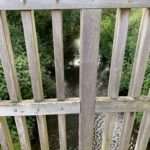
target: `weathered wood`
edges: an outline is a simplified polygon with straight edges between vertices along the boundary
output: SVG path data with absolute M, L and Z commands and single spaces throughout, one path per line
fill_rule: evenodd
M 3 10 L 24 10 L 49 9 L 72 9 L 89 8 L 127 8 L 144 7 L 142 8 L 150 7 L 150 1 L 148 0 L 93 0 L 95 1 L 89 0 L 59 0 L 61 1 L 53 0 L 16 0 L 10 1 L 12 0 L 1 0 L 0 3 L 0 9 Z
M 40 142 L 41 150 L 49 150 L 49 146 L 48 135 L 47 125 L 46 116 L 42 116 L 44 115 L 42 113 L 40 116 L 36 116 L 38 126 L 38 130 Z
M 4 117 L 0 117 L 0 145 L 2 146 L 2 150 L 14 150 L 12 142 L 9 131 L 7 123 L 5 118 Z
M 15 119 L 15 121 L 17 129 L 19 129 L 18 132 L 19 138 L 21 145 L 21 149 L 24 150 L 30 150 L 31 148 L 30 141 L 27 128 L 26 122 L 26 118 L 24 117 L 16 116 Z
M 114 42 L 113 47 L 110 73 L 108 91 L 108 96 L 113 98 L 117 98 L 118 96 L 120 84 L 121 75 L 122 71 L 123 60 L 125 51 L 126 39 L 127 39 L 128 27 L 129 21 L 130 9 L 119 9 L 117 10 L 116 23 L 115 29 Z M 105 123 L 104 130 L 103 134 L 102 147 L 103 150 L 108 149 L 108 150 L 111 149 L 112 145 L 112 135 L 114 124 L 115 118 L 115 114 L 111 113 L 107 114 L 106 113 L 106 118 Z
M 150 13 L 149 9 L 145 9 L 143 15 L 140 28 L 139 34 L 136 51 L 134 62 L 131 79 L 130 84 L 129 91 L 128 95 L 133 97 L 137 97 L 141 95 L 140 94 L 143 82 L 145 72 L 147 64 L 148 58 L 149 58 L 150 46 L 149 37 L 150 39 L 150 27 L 149 29 L 150 23 Z M 128 149 L 129 145 L 129 143 L 132 131 L 135 118 L 135 113 L 126 113 L 124 117 L 124 121 L 122 130 L 122 134 L 120 142 L 120 150 L 124 150 Z
M 58 101 L 58 99 L 47 99 L 44 101 L 35 103 L 34 100 L 27 100 L 17 103 L 11 103 L 8 101 L 0 101 L 0 116 L 27 116 L 46 115 L 68 114 L 79 114 L 80 112 L 80 102 L 79 98 L 68 98 L 64 100 L 66 101 Z M 145 97 L 136 98 L 126 97 L 119 97 L 116 99 L 115 100 L 109 97 L 97 97 L 96 100 L 96 104 L 95 113 L 105 112 L 103 113 L 110 112 L 150 112 L 150 99 Z M 9 111 L 9 115 L 8 113 Z
M 19 90 L 19 86 L 17 78 L 16 70 L 14 61 L 12 47 L 9 32 L 6 17 L 6 15 L 4 11 L 1 11 L 0 14 L 0 46 L 1 46 L 0 51 L 0 57 L 4 72 L 5 78 L 7 85 L 8 90 L 10 98 L 12 102 L 16 102 L 20 100 L 21 100 L 21 95 Z
M 23 11 L 21 12 L 23 25 L 25 40 L 26 45 L 28 60 L 29 66 L 31 78 L 33 95 L 34 95 L 35 102 L 39 102 L 43 100 L 44 99 L 42 83 L 41 73 L 40 68 L 40 64 L 38 50 L 36 33 L 35 26 L 34 12 L 32 11 Z M 47 128 L 46 117 L 44 116 L 37 116 L 37 121 L 39 134 L 41 149 L 44 150 L 49 150 L 49 146 Z
M 64 59 L 63 54 L 64 56 L 63 49 L 63 24 L 62 11 L 60 10 L 53 10 L 52 13 L 52 20 L 53 36 L 54 50 L 55 64 L 55 68 L 56 84 L 56 91 L 58 100 L 64 100 L 65 98 L 65 94 L 64 90 L 65 92 L 64 85 Z
M 31 77 L 34 100 L 21 101 L 21 96 L 16 71 L 9 32 L 5 13 L 4 11 L 0 11 L 0 56 L 3 67 L 11 102 L 7 101 L 0 102 L 0 116 L 15 116 L 15 120 L 18 132 L 22 150 L 31 150 L 25 116 L 37 116 L 37 121 L 41 147 L 42 150 L 48 150 L 49 148 L 47 127 L 45 114 L 46 115 L 58 114 L 58 118 L 60 142 L 60 150 L 67 150 L 66 133 L 66 125 L 65 114 L 80 114 L 79 135 L 79 150 L 92 150 L 93 126 L 95 112 L 103 112 L 112 113 L 107 115 L 106 125 L 104 133 L 102 149 L 111 149 L 111 144 L 112 134 L 115 116 L 114 112 L 129 112 L 125 114 L 119 150 L 124 150 L 128 149 L 131 134 L 135 117 L 135 112 L 139 111 L 144 113 L 136 145 L 136 150 L 145 150 L 150 136 L 150 121 L 149 117 L 150 111 L 150 101 L 149 97 L 145 98 L 139 97 L 143 81 L 150 50 L 150 41 L 149 43 L 150 35 L 150 9 L 149 11 L 150 4 L 149 0 L 98 0 L 60 0 L 62 1 L 56 0 L 25 0 L 21 1 L 17 0 L 0 0 L 0 10 L 26 10 L 22 12 L 22 18 L 29 65 Z M 63 35 L 62 26 L 62 13 L 60 9 L 81 9 L 81 57 L 80 80 L 80 98 L 75 98 L 65 99 L 64 90 Z M 34 18 L 33 9 L 53 9 L 52 13 L 53 27 L 53 35 L 55 59 L 57 99 L 44 100 L 39 58 Z M 99 46 L 100 21 L 101 13 L 100 9 L 91 9 L 94 8 L 118 8 L 117 18 L 111 66 L 108 93 L 108 97 L 100 97 L 95 100 L 96 94 L 97 63 Z M 144 12 L 141 24 L 132 74 L 128 96 L 129 97 L 118 97 L 119 88 L 124 54 L 126 40 L 129 20 L 129 16 L 130 8 L 134 8 L 137 7 L 147 7 Z M 5 118 L 0 117 L 0 144 L 4 150 L 13 150 L 12 143 L 10 136 L 8 127 Z
M 66 131 L 66 118 L 64 114 L 66 114 L 64 113 L 60 115 L 58 115 L 58 121 L 59 135 L 60 149 L 61 150 L 67 150 L 67 146 Z
M 95 107 L 96 87 L 97 72 L 98 54 L 99 48 L 100 30 L 101 10 L 99 9 L 83 9 L 81 12 L 81 29 L 80 33 L 81 37 L 80 36 L 81 41 L 80 60 L 81 60 L 80 69 L 80 98 L 81 102 L 79 119 L 79 150 L 92 150 L 93 132 L 93 127 L 94 117 Z
M 129 19 L 130 13 L 130 9 L 117 9 L 116 24 L 115 28 L 114 41 L 112 53 L 111 65 L 110 70 L 109 84 L 108 91 L 108 96 L 113 98 L 117 98 L 118 96 L 120 84 L 120 82 L 122 70 L 123 61 L 124 57 L 126 42 L 128 30 Z
M 59 101 L 56 99 L 48 99 L 42 102 L 36 103 L 35 104 L 33 100 L 28 100 L 13 104 L 7 101 L 1 101 L 0 104 L 0 116 L 7 115 L 5 116 L 27 115 L 41 115 L 42 113 L 47 115 L 50 114 L 65 114 L 80 113 L 80 102 L 79 98 L 67 98 L 69 99 L 65 99 L 65 101 Z M 119 97 L 115 100 L 109 97 L 97 97 L 96 100 L 96 107 L 95 112 L 130 112 L 131 110 L 134 112 L 139 111 L 143 112 L 145 108 L 145 111 L 149 112 L 150 104 L 150 99 L 145 97 L 138 98 L 136 99 L 129 97 Z M 4 110 L 7 109 L 10 111 L 10 114 L 9 114 Z M 117 105 L 118 103 L 118 107 L 117 109 Z
M 135 150 L 145 150 L 147 149 L 148 141 L 149 143 L 150 133 L 150 113 L 146 113 L 146 111 L 143 116 L 142 121 L 140 126 L 140 130 L 139 131 L 138 136 L 135 147 Z
M 135 150 L 146 150 L 149 140 L 150 136 L 150 113 L 144 112 L 140 126 L 140 128 L 138 133 L 137 142 L 136 140 Z M 149 89 L 148 97 L 150 97 L 150 91 Z
M 34 98 L 36 102 L 44 99 L 43 93 L 42 81 L 41 74 L 39 56 L 38 51 L 37 40 L 35 27 L 35 23 L 33 11 L 23 11 L 21 12 L 23 25 L 25 40 L 26 45 L 28 60 L 30 73 L 32 85 L 32 87 Z
M 52 13 L 52 19 L 53 37 L 54 49 L 55 65 L 55 69 L 56 83 L 56 87 L 57 99 L 61 101 L 65 99 L 65 94 L 64 77 L 64 68 L 63 45 L 63 22 L 62 11 L 60 10 L 53 10 Z M 66 122 L 65 115 L 59 115 L 58 118 L 59 136 L 60 146 L 60 150 L 67 150 L 66 130 Z
M 13 56 L 12 47 L 9 33 L 7 21 L 5 12 L 3 11 L 1 11 L 0 14 L 0 47 L 1 45 L 0 52 L 0 56 L 3 67 L 5 77 L 7 85 L 10 98 L 11 102 L 17 102 L 21 101 L 21 97 L 19 85 L 17 78 L 16 70 Z M 25 124 L 22 126 L 18 126 L 18 124 L 22 124 L 25 123 L 25 119 L 24 117 L 16 117 L 15 119 L 17 127 L 18 134 L 20 139 L 21 139 L 20 141 L 22 150 L 29 150 L 31 149 L 28 132 L 27 133 L 27 128 L 26 124 Z

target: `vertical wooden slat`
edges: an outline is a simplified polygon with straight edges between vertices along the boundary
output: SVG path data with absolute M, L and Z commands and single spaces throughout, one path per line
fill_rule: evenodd
M 66 131 L 66 119 L 65 115 L 58 115 L 58 121 L 59 135 L 60 146 L 60 150 L 67 150 L 67 146 Z
M 48 135 L 47 127 L 46 116 L 36 116 L 37 119 L 38 129 L 40 141 L 41 150 L 49 150 L 49 146 Z
M 63 24 L 62 11 L 60 10 L 53 10 L 52 13 L 52 19 L 53 35 L 54 49 L 55 63 L 55 67 L 56 83 L 56 87 L 57 97 L 60 101 L 65 99 L 64 84 L 64 59 L 63 54 Z M 60 146 L 60 150 L 67 150 L 66 132 L 66 122 L 65 115 L 58 115 L 58 120 L 59 134 Z
M 7 21 L 5 12 L 1 10 L 0 15 L 0 47 L 1 45 L 0 52 L 0 56 L 3 67 L 5 77 L 7 85 L 10 98 L 11 102 L 17 102 L 21 101 L 21 97 L 19 85 L 17 78 L 16 70 L 13 56 L 12 47 L 9 33 Z M 27 131 L 26 121 L 25 117 L 15 117 L 15 120 L 19 137 L 21 145 L 22 150 L 29 150 L 31 149 L 28 132 Z M 20 126 L 21 125 L 23 126 Z
M 23 25 L 25 40 L 27 51 L 28 60 L 30 72 L 32 85 L 32 88 L 35 101 L 36 102 L 42 101 L 44 98 L 43 91 L 41 74 L 39 57 L 38 50 L 36 32 L 35 25 L 34 12 L 32 11 L 23 11 L 21 12 Z M 47 129 L 46 116 L 37 116 L 37 121 L 39 134 L 41 149 L 44 150 L 49 150 L 49 146 Z
M 126 41 L 127 37 L 129 20 L 130 9 L 117 9 L 116 23 L 115 30 L 114 41 L 112 55 L 111 65 L 109 81 L 108 92 L 108 96 L 112 98 L 116 98 L 118 97 L 120 82 L 122 70 L 123 61 L 125 50 Z M 102 144 L 102 149 L 105 150 L 105 149 L 107 150 L 111 149 L 113 128 L 114 127 L 115 115 L 114 113 L 110 113 L 106 115 L 106 119 L 104 127 L 103 139 Z
M 82 9 L 81 12 L 81 47 L 80 58 L 81 62 L 80 67 L 80 99 L 81 101 L 79 121 L 79 150 L 92 150 L 93 132 L 93 126 L 95 110 L 95 106 L 96 88 L 97 71 L 98 59 L 99 44 L 100 34 L 100 30 L 101 10 L 99 9 Z
M 2 147 L 2 150 L 14 150 L 10 135 L 7 123 L 5 118 L 4 117 L 0 117 L 0 143 Z
M 0 54 L 1 60 L 3 67 L 5 77 L 7 84 L 9 94 L 11 102 L 17 102 L 21 99 L 21 95 L 19 90 L 19 83 L 18 85 L 16 70 L 13 56 L 12 47 L 9 33 L 8 26 L 6 18 L 6 15 L 4 11 L 1 11 L 0 29 L 1 30 L 0 34 L 1 38 L 0 44 L 1 44 Z
M 150 41 L 149 43 L 150 35 L 150 13 L 149 9 L 144 9 L 144 11 L 141 23 L 139 34 L 136 51 L 133 68 L 132 73 L 129 90 L 128 95 L 132 97 L 139 97 L 140 95 L 141 90 L 145 73 L 147 63 L 149 55 L 150 49 Z M 129 143 L 133 127 L 135 118 L 135 113 L 131 113 L 133 112 L 129 113 L 126 113 L 124 117 L 123 127 L 122 130 L 122 134 L 120 142 L 120 150 L 127 150 L 129 146 Z
M 144 112 L 140 126 L 140 127 L 139 131 L 138 136 L 135 147 L 135 150 L 146 150 L 149 140 L 150 136 L 150 113 Z M 148 97 L 150 97 L 150 91 L 149 89 Z

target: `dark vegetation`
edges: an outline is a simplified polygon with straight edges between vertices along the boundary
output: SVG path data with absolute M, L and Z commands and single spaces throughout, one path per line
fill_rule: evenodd
M 36 11 L 35 14 L 37 34 L 38 40 L 38 44 L 40 56 L 41 66 L 43 85 L 45 98 L 51 98 L 56 97 L 55 77 L 54 56 L 53 48 L 52 31 L 52 24 L 51 15 L 50 11 Z M 23 99 L 29 99 L 33 98 L 31 86 L 31 80 L 30 80 L 28 64 L 24 38 L 22 25 L 20 11 L 8 11 L 7 14 L 10 32 L 13 48 L 16 65 L 17 72 L 20 85 L 21 94 Z M 64 41 L 65 75 L 66 75 L 65 79 L 69 84 L 74 82 L 71 80 L 76 80 L 76 76 L 70 75 L 70 73 L 75 71 L 80 69 L 71 63 L 74 59 L 79 54 L 78 50 L 74 47 L 74 40 L 79 38 L 80 24 L 80 15 L 79 11 L 72 11 L 68 10 L 63 12 L 64 22 Z M 134 9 L 130 18 L 130 22 L 127 43 L 124 61 L 120 91 L 120 95 L 127 95 L 130 79 L 133 61 L 136 47 L 136 43 L 138 35 L 139 27 L 141 16 L 141 10 Z M 101 33 L 100 52 L 101 63 L 99 67 L 105 68 L 110 66 L 114 31 L 116 12 L 115 8 L 108 10 L 103 10 L 102 20 L 101 25 Z M 3 72 L 2 66 L 0 63 L 0 100 L 8 100 L 9 97 L 5 80 Z M 27 117 L 28 127 L 31 140 L 34 141 L 36 138 L 37 130 L 35 117 Z M 150 63 L 148 63 L 147 69 L 142 90 L 141 95 L 147 95 L 150 85 Z M 14 120 L 11 116 L 7 118 L 13 140 L 16 144 L 18 141 L 17 133 Z M 140 120 L 141 122 L 142 113 L 138 113 L 136 119 L 136 123 L 139 127 Z

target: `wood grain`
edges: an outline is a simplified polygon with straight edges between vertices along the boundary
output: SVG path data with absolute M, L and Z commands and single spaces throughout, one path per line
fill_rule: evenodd
M 120 82 L 122 70 L 123 61 L 124 57 L 126 41 L 127 37 L 129 20 L 130 10 L 131 9 L 118 9 L 117 11 L 116 22 L 114 38 L 114 41 L 112 53 L 111 65 L 108 90 L 108 96 L 112 97 L 113 98 L 117 98 L 119 93 Z M 105 126 L 104 128 L 102 144 L 102 148 L 103 150 L 107 149 L 111 149 L 112 145 L 112 135 L 114 126 L 115 118 L 115 114 L 111 113 L 110 114 L 106 114 Z
M 24 4 L 21 0 L 12 0 L 14 1 L 8 0 L 1 0 L 0 3 L 0 9 L 3 10 L 26 10 L 49 9 L 73 9 L 90 8 L 136 8 L 138 7 L 143 8 L 150 7 L 150 1 L 148 0 L 93 0 L 95 1 L 89 0 L 62 0 L 58 1 L 52 0 L 25 0 Z
M 80 112 L 80 102 L 79 98 L 68 98 L 64 100 L 66 101 L 59 101 L 56 99 L 46 99 L 46 100 L 42 102 L 38 102 L 34 103 L 34 100 L 28 100 L 13 104 L 7 101 L 1 101 L 0 104 L 0 116 L 27 116 L 44 115 L 48 115 L 67 114 L 79 114 Z M 150 99 L 145 97 L 134 98 L 130 97 L 119 97 L 116 99 L 115 100 L 109 97 L 97 97 L 96 100 L 96 104 L 95 113 L 99 113 L 102 112 L 106 113 L 111 112 L 145 112 L 150 112 Z M 8 113 L 9 111 L 9 115 Z
M 55 68 L 56 84 L 56 88 L 57 98 L 59 101 L 63 101 L 65 98 L 65 94 L 64 77 L 64 65 L 63 42 L 63 22 L 62 11 L 60 10 L 53 10 L 52 13 L 52 20 L 53 36 L 54 50 L 55 64 Z M 59 115 L 58 118 L 59 136 L 60 146 L 60 150 L 67 150 L 66 130 L 66 120 L 65 115 Z
M 85 9 L 81 10 L 81 24 L 80 37 L 81 41 L 80 60 L 80 98 L 81 102 L 79 120 L 79 150 L 92 150 L 93 132 L 93 124 L 94 120 L 95 104 L 96 91 L 97 71 L 98 56 L 99 48 L 100 30 L 101 10 L 99 9 Z
M 80 102 L 79 98 L 68 98 L 64 100 L 66 101 L 59 101 L 56 99 L 46 99 L 45 101 L 39 102 L 34 103 L 34 100 L 28 100 L 13 104 L 7 101 L 4 101 L 4 100 L 0 102 L 0 116 L 27 116 L 44 115 L 48 115 L 67 114 L 79 114 L 80 112 Z M 145 97 L 134 98 L 130 97 L 119 97 L 116 99 L 115 100 L 109 97 L 97 97 L 96 100 L 96 104 L 95 113 L 105 112 L 145 112 L 150 112 L 150 99 Z M 8 113 L 9 111 L 9 115 Z
M 1 45 L 0 52 L 0 56 L 3 68 L 6 81 L 9 94 L 11 102 L 13 103 L 21 101 L 21 97 L 19 85 L 17 77 L 15 65 L 13 55 L 11 42 L 9 33 L 7 21 L 6 14 L 4 11 L 1 11 L 0 14 L 0 47 Z M 25 117 L 21 117 L 17 116 L 19 117 L 15 117 L 15 120 L 19 137 L 21 145 L 21 149 L 24 150 L 29 150 L 31 149 L 29 137 L 27 130 L 26 121 Z M 18 126 L 19 124 L 24 125 L 22 126 Z
M 13 54 L 11 42 L 9 32 L 6 16 L 5 12 L 3 11 L 1 11 L 0 14 L 0 39 L 1 37 L 0 44 L 1 48 L 0 49 L 0 54 L 1 62 L 3 67 L 5 78 L 7 85 L 7 87 L 9 94 L 11 102 L 17 102 L 21 100 L 21 97 L 20 90 L 17 78 L 16 70 L 15 65 Z
M 149 49 L 150 45 L 149 39 L 150 37 L 150 27 L 149 29 L 150 23 L 150 14 L 149 9 L 144 9 L 144 10 L 141 23 L 139 34 L 136 51 L 133 67 L 130 84 L 128 95 L 132 97 L 139 97 L 141 93 L 140 94 L 142 86 L 145 73 L 148 60 L 149 56 L 150 48 Z M 128 149 L 129 145 L 129 143 L 132 131 L 135 118 L 135 113 L 131 113 L 133 112 L 125 114 L 124 119 L 122 131 L 122 134 L 120 142 L 120 150 L 124 150 Z
M 34 12 L 32 11 L 23 11 L 21 12 L 23 25 L 25 40 L 26 46 L 28 59 L 30 74 L 31 75 L 32 89 L 34 97 L 35 102 L 39 102 L 44 100 L 43 90 L 41 74 L 39 57 L 38 50 L 36 32 L 35 25 Z M 48 134 L 47 129 L 46 116 L 37 116 L 37 120 L 39 136 L 40 140 L 41 149 L 44 150 L 49 150 Z

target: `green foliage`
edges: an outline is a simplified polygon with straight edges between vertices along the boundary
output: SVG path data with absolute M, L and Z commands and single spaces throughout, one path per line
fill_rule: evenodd
M 37 133 L 36 129 L 37 131 L 36 118 L 37 117 L 28 116 L 30 117 L 26 117 L 27 125 L 29 133 L 29 136 L 31 141 L 36 139 L 35 138 L 34 136 L 36 131 Z
M 16 66 L 17 73 L 20 85 L 20 88 L 23 100 L 24 99 L 28 99 L 33 97 L 31 87 L 31 82 L 29 74 L 29 69 L 27 61 L 27 57 L 25 52 L 21 53 L 23 54 L 18 55 L 18 57 L 16 57 L 15 61 L 17 65 Z
M 150 87 L 150 58 L 147 66 L 147 69 L 145 74 L 143 86 L 142 91 L 143 96 L 144 95 L 148 95 L 148 94 Z
M 17 150 L 21 149 L 20 148 L 20 146 L 19 139 L 17 131 L 15 124 L 14 118 L 12 117 L 7 117 L 7 120 L 8 126 L 10 130 L 11 137 L 14 144 L 14 148 Z
M 141 112 L 137 112 L 136 115 L 135 121 L 135 125 L 138 129 L 140 127 L 141 119 L 142 121 L 143 113 Z
M 116 9 L 110 9 L 108 12 L 108 9 L 104 9 L 102 12 L 102 16 L 101 29 L 101 33 L 100 37 L 101 35 L 100 44 L 100 55 L 102 60 L 100 61 L 105 64 L 110 64 L 111 58 L 110 60 L 112 51 L 113 40 L 114 34 L 115 21 Z
M 3 71 L 1 62 L 0 64 L 0 100 L 5 100 L 9 99 L 9 97 L 7 87 L 5 80 Z

